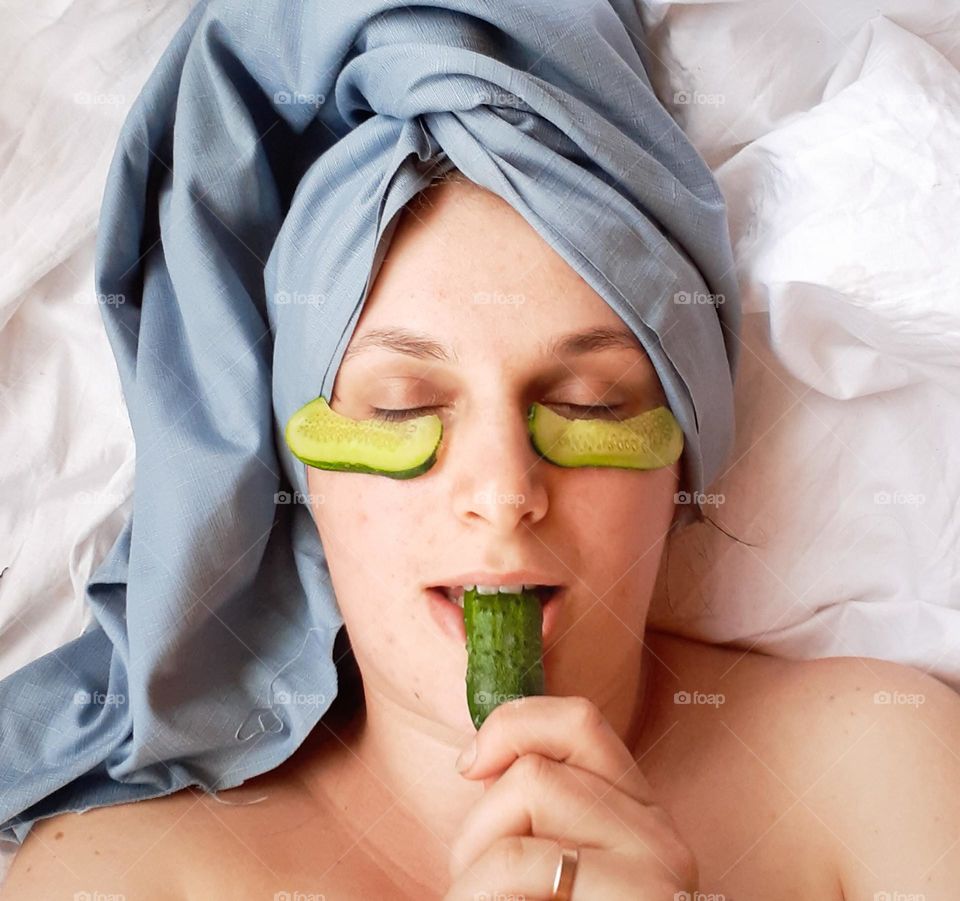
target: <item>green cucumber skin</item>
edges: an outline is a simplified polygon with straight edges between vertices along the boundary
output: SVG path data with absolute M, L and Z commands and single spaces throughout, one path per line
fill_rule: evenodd
M 542 657 L 542 610 L 539 598 L 533 591 L 525 591 L 520 594 L 479 595 L 474 588 L 464 593 L 464 609 L 468 658 L 466 674 L 466 686 L 468 707 L 472 722 L 478 731 L 488 714 L 503 702 L 525 696 L 545 694 L 545 681 Z
M 329 461 L 316 461 L 300 458 L 302 462 L 312 467 L 325 470 L 344 472 L 366 473 L 380 475 L 395 479 L 402 480 L 414 478 L 429 470 L 434 464 L 436 460 L 436 451 L 428 459 L 418 466 L 409 469 L 398 471 L 390 471 L 361 464 L 327 462 Z

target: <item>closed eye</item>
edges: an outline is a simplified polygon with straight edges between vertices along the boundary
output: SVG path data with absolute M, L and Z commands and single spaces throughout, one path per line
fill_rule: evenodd
M 394 422 L 425 415 L 431 411 L 439 409 L 439 407 L 432 407 L 428 406 L 415 408 L 395 410 L 388 410 L 377 408 L 372 408 L 374 413 L 373 419 L 383 421 Z
M 395 422 L 426 415 L 431 412 L 442 408 L 435 406 L 426 406 L 414 408 L 391 410 L 376 408 L 372 408 L 374 414 L 373 418 L 380 421 Z M 576 415 L 613 413 L 624 406 L 624 404 L 608 405 L 585 405 L 554 403 L 545 406 L 558 407 L 568 410 L 576 411 Z
M 620 409 L 625 406 L 624 404 L 606 405 L 586 405 L 564 404 L 551 404 L 547 406 L 561 407 L 570 410 L 578 411 L 578 413 L 600 414 L 605 413 L 612 413 Z

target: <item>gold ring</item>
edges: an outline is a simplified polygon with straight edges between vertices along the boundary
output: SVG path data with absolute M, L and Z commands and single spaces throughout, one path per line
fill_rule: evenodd
M 570 901 L 573 883 L 578 865 L 579 848 L 561 848 L 562 855 L 555 875 L 551 897 L 552 901 Z

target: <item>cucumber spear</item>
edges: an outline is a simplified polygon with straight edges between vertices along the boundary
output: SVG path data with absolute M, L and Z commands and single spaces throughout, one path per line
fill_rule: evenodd
M 519 593 L 478 594 L 475 586 L 464 591 L 464 614 L 468 658 L 466 674 L 467 702 L 472 721 L 478 730 L 486 718 L 499 704 L 525 696 L 546 694 L 542 657 L 542 610 L 539 596 L 534 589 L 523 590 Z

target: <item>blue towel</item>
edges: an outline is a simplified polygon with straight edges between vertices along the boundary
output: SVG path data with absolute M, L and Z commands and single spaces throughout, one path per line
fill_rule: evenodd
M 645 73 L 642 25 L 632 0 L 432 0 L 210 1 L 198 3 L 169 45 L 125 121 L 106 184 L 96 254 L 96 291 L 124 301 L 99 305 L 119 371 L 137 446 L 132 515 L 85 589 L 95 619 L 86 633 L 0 680 L 0 816 L 2 837 L 21 842 L 37 818 L 163 795 L 195 784 L 206 792 L 230 788 L 283 763 L 299 746 L 330 704 L 280 704 L 284 691 L 333 700 L 338 691 L 332 646 L 342 622 L 310 506 L 277 497 L 307 498 L 306 470 L 283 443 L 289 415 L 319 394 L 330 397 L 337 370 L 402 207 L 433 178 L 453 166 L 512 205 L 630 326 L 650 357 L 685 436 L 681 485 L 692 494 L 710 485 L 731 449 L 740 308 L 723 199 L 710 171 L 658 100 Z M 694 500 L 681 518 L 703 517 Z

